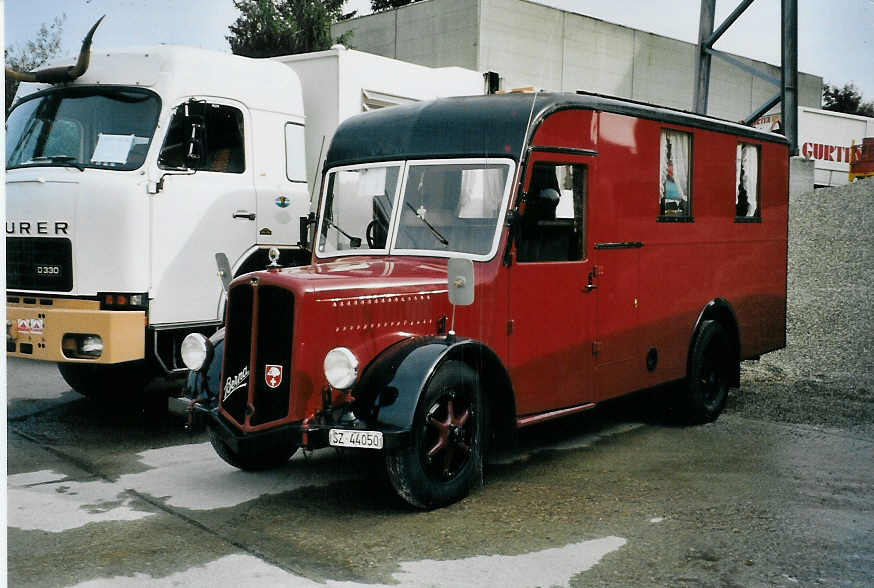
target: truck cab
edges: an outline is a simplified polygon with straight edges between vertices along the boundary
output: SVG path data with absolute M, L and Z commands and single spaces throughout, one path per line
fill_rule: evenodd
M 222 281 L 265 265 L 269 246 L 281 247 L 284 264 L 303 263 L 310 255 L 300 242 L 300 218 L 309 212 L 304 143 L 304 114 L 300 83 L 294 71 L 282 64 L 189 48 L 163 46 L 94 53 L 86 72 L 74 80 L 61 83 L 22 83 L 7 121 L 6 143 L 7 325 L 7 353 L 11 356 L 58 362 L 62 374 L 77 391 L 92 395 L 108 392 L 125 377 L 130 390 L 155 373 L 170 375 L 184 372 L 179 355 L 180 341 L 190 332 L 212 333 L 223 321 L 225 298 Z

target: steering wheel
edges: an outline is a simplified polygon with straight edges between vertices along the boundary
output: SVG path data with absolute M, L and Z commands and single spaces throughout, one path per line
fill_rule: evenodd
M 384 244 L 384 243 L 377 245 L 377 236 L 376 234 L 379 229 L 381 232 L 381 227 L 378 221 L 374 218 L 367 226 L 365 232 L 365 237 L 369 248 L 374 249 L 381 248 Z

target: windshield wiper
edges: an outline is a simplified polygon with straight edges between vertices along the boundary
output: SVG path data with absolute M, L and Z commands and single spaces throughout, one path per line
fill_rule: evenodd
M 36 162 L 47 161 L 53 163 L 58 163 L 78 169 L 84 173 L 85 169 L 83 165 L 77 162 L 77 158 L 73 156 L 61 155 L 54 155 L 52 156 L 40 156 L 31 158 L 30 162 Z
M 354 237 L 349 234 L 337 225 L 330 219 L 326 215 L 323 220 L 330 226 L 349 239 L 351 248 L 360 248 L 362 241 L 360 237 Z
M 449 241 L 433 226 L 412 206 L 409 202 L 404 202 L 413 212 L 418 219 L 423 223 L 444 246 L 449 246 Z

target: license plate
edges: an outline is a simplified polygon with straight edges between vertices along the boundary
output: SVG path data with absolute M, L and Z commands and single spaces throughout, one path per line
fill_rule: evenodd
M 329 430 L 329 442 L 330 446 L 359 448 L 372 449 L 383 449 L 383 433 L 378 431 L 362 431 L 335 429 Z

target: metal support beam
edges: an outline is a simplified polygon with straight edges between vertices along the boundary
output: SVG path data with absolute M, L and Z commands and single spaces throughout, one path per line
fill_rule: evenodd
M 743 120 L 743 124 L 751 125 L 760 117 L 767 113 L 772 108 L 781 102 L 782 93 L 778 92 L 749 115 Z
M 782 115 L 784 133 L 790 144 L 790 156 L 798 155 L 798 10 L 798 0 L 782 0 L 782 12 L 781 29 L 782 41 L 781 45 Z
M 704 44 L 710 48 L 743 13 L 755 0 L 744 0 L 709 37 Z
M 738 59 L 724 52 L 710 48 L 706 48 L 705 51 L 710 54 L 716 56 L 725 61 L 752 75 L 771 83 L 778 88 L 782 85 L 781 80 L 764 73 L 744 63 Z
M 780 88 L 779 94 L 764 103 L 743 121 L 747 124 L 751 124 L 778 103 L 782 105 L 782 121 L 783 131 L 790 144 L 790 155 L 798 155 L 798 0 L 781 0 L 781 77 L 779 81 L 732 56 L 714 49 L 713 45 L 755 0 L 741 0 L 739 4 L 718 28 L 714 32 L 715 0 L 701 0 L 701 7 L 698 43 L 696 55 L 693 94 L 693 110 L 699 114 L 706 114 L 707 108 L 711 61 L 711 56 L 716 56 L 734 65 L 750 74 L 775 84 Z
M 712 36 L 715 17 L 715 6 L 716 0 L 701 0 L 699 35 L 695 65 L 693 97 L 693 111 L 706 116 L 707 110 L 711 61 L 711 56 L 708 52 L 709 46 L 706 41 Z

